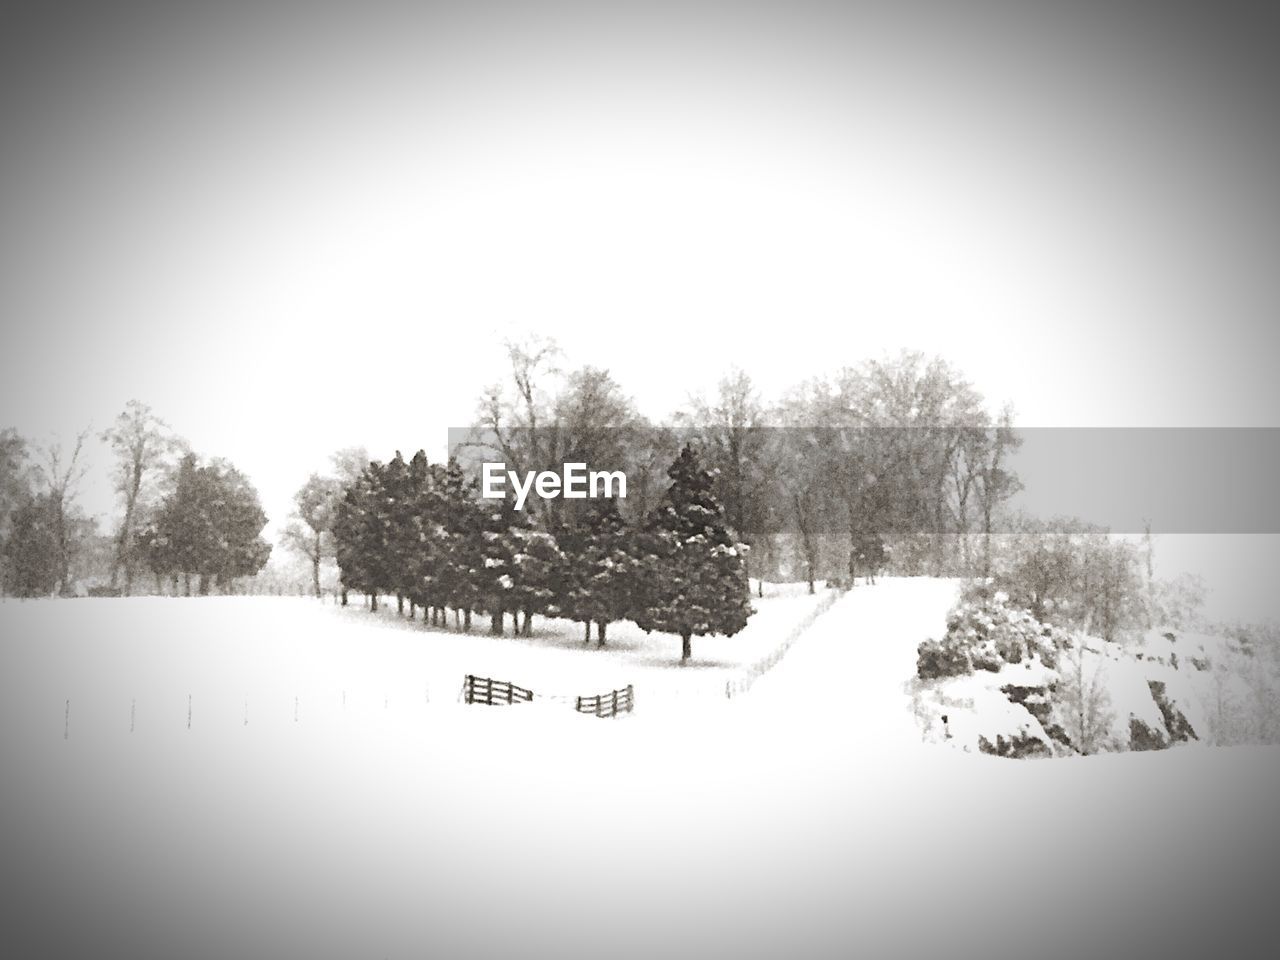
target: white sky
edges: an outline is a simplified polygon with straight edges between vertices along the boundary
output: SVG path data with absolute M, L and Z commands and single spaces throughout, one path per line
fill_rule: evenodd
M 968 374 L 994 405 L 1012 399 L 1024 425 L 1276 425 L 1274 262 L 1280 246 L 1275 143 L 1214 61 L 1158 35 L 1015 7 L 985 20 L 910 9 L 884 16 L 793 7 L 794 12 L 536 13 L 524 5 L 491 18 L 434 12 L 336 17 L 279 12 L 179 24 L 144 22 L 104 34 L 66 63 L 33 57 L 28 95 L 0 176 L 0 308 L 8 331 L 0 368 L 0 421 L 38 440 L 106 426 L 131 396 L 148 402 L 203 454 L 227 456 L 253 479 L 276 526 L 294 489 L 338 447 L 442 451 L 445 428 L 468 422 L 481 387 L 502 373 L 501 337 L 535 330 L 559 339 L 571 360 L 608 367 L 647 415 L 661 417 L 737 363 L 772 394 L 805 377 L 906 346 L 943 355 Z M 94 513 L 110 511 L 106 450 L 96 449 L 83 500 Z

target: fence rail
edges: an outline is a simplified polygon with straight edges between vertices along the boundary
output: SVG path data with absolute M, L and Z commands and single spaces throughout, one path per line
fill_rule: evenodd
M 748 692 L 757 680 L 776 665 L 798 638 L 802 635 L 846 593 L 845 589 L 833 589 L 798 623 L 793 627 L 779 644 L 769 653 L 742 669 L 739 676 L 725 681 L 724 696 L 730 699 L 734 696 Z
M 463 698 L 466 704 L 498 705 L 532 701 L 534 697 L 533 691 L 510 682 L 475 676 L 467 674 L 464 681 Z
M 579 713 L 590 714 L 604 718 L 615 717 L 621 712 L 632 713 L 634 706 L 634 693 L 632 684 L 628 684 L 624 689 L 616 689 L 606 694 L 584 697 L 580 696 L 576 698 L 575 708 Z

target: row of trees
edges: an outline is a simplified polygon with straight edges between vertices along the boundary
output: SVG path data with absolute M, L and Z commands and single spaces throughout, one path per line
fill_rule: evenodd
M 104 580 L 91 588 L 111 594 L 132 592 L 139 574 L 150 573 L 159 592 L 167 581 L 176 593 L 180 582 L 190 595 L 194 579 L 199 591 L 227 590 L 235 579 L 256 574 L 265 563 L 271 548 L 260 534 L 267 523 L 256 492 L 243 475 L 224 460 L 201 461 L 146 405 L 132 400 L 100 438 L 114 454 L 113 484 L 121 505 L 121 520 L 109 536 L 99 535 L 96 521 L 83 513 L 76 501 L 78 487 L 86 473 L 85 446 L 91 434 L 82 431 L 68 454 L 60 444 L 33 449 L 11 428 L 0 432 L 0 584 L 6 594 L 24 597 L 74 594 L 80 580 Z
M 690 658 L 692 637 L 713 634 L 733 635 L 745 626 L 751 610 L 744 550 L 728 530 L 723 507 L 714 494 L 714 476 L 687 445 L 668 468 L 669 487 L 639 524 L 627 521 L 614 498 L 587 501 L 581 511 L 536 519 L 529 511 L 515 511 L 510 500 L 483 500 L 457 460 L 432 465 L 421 451 L 406 462 L 399 453 L 387 463 L 370 462 L 344 491 L 333 511 L 331 530 L 346 603 L 346 589 L 366 593 L 375 611 L 379 594 L 395 594 L 399 611 L 413 617 L 420 606 L 431 623 L 443 623 L 451 609 L 457 626 L 470 630 L 473 612 L 488 615 L 492 634 L 503 634 L 508 614 L 514 631 L 529 633 L 534 615 L 566 617 L 584 623 L 584 639 L 589 642 L 594 622 L 598 644 L 605 645 L 609 624 L 629 618 L 643 628 L 682 636 L 682 661 Z M 322 486 L 310 483 L 298 497 L 300 515 Z M 309 548 L 320 543 L 319 528 L 310 528 Z
M 624 511 L 634 520 L 646 515 L 661 492 L 661 470 L 686 442 L 692 444 L 715 474 L 714 491 L 734 532 L 752 547 L 753 572 L 817 579 L 849 576 L 884 562 L 881 547 L 889 545 L 894 567 L 905 573 L 988 573 L 991 565 L 990 537 L 1000 512 L 1020 486 L 1008 463 L 1018 444 L 1009 408 L 993 419 L 979 393 L 945 361 L 911 353 L 850 367 L 799 385 L 767 404 L 744 371 L 730 371 L 713 394 L 696 396 L 664 425 L 643 418 L 608 372 L 590 365 L 564 371 L 554 342 L 534 340 L 508 346 L 510 376 L 481 396 L 476 420 L 463 439 L 472 461 L 501 458 L 514 471 L 555 470 L 565 461 L 584 462 L 589 469 L 624 469 L 630 486 Z M 554 523 L 576 507 L 558 500 L 547 505 L 545 523 Z

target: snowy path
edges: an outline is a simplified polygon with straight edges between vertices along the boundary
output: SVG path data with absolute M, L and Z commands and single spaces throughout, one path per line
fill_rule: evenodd
M 921 743 L 904 684 L 914 674 L 917 645 L 924 639 L 940 635 L 958 590 L 958 582 L 923 578 L 884 578 L 874 586 L 857 586 L 814 623 L 773 670 L 761 678 L 744 699 L 745 713 L 765 714 L 771 723 L 784 722 L 798 731 L 808 727 L 812 733 L 831 728 L 841 731 L 840 742 L 850 750 L 883 749 L 897 753 Z

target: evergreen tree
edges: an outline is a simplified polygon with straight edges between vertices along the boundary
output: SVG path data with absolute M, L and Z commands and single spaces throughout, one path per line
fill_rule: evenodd
M 433 506 L 433 469 L 428 462 L 424 451 L 419 450 L 408 464 L 407 483 L 409 529 L 406 534 L 408 549 L 408 566 L 405 572 L 405 594 L 410 600 L 410 619 L 414 618 L 414 606 L 423 606 L 425 621 L 427 608 L 435 606 L 434 589 L 434 557 L 437 538 L 432 526 L 437 520 Z
M 383 547 L 382 522 L 379 516 L 380 481 L 381 467 L 376 463 L 369 463 L 348 487 L 339 504 L 334 523 L 335 552 L 344 589 L 358 590 L 368 596 L 373 610 L 377 610 L 377 598 L 381 585 L 380 572 Z
M 491 634 L 502 635 L 505 630 L 505 614 L 509 610 L 516 614 L 515 571 L 519 535 L 516 530 L 529 530 L 528 518 L 523 512 L 515 510 L 511 499 L 483 504 L 479 525 L 478 563 L 473 569 L 474 583 L 478 590 L 484 610 L 491 616 Z
M 183 577 L 186 595 L 191 594 L 191 577 L 199 577 L 199 592 L 206 595 L 213 586 L 226 590 L 235 579 L 256 574 L 266 563 L 272 547 L 260 536 L 267 520 L 254 489 L 240 472 L 224 461 L 215 460 L 201 467 L 193 455 L 187 454 L 180 463 L 170 492 L 163 500 L 154 519 L 138 536 L 138 546 L 156 576 Z
M 405 597 L 413 594 L 417 587 L 415 580 L 415 566 L 420 544 L 416 516 L 419 505 L 414 489 L 409 467 L 398 449 L 383 470 L 379 516 L 383 533 L 382 565 L 386 572 L 385 585 L 395 593 L 397 600 L 397 612 L 403 614 Z
M 520 633 L 527 636 L 532 632 L 532 614 L 558 615 L 564 591 L 565 559 L 553 535 L 534 527 L 533 518 L 518 522 L 510 531 L 513 546 L 512 569 L 513 588 L 510 596 L 513 612 L 523 612 L 523 623 L 519 628 Z
M 483 566 L 484 509 L 474 494 L 474 481 L 469 484 L 457 459 L 451 457 L 444 471 L 440 502 L 442 514 L 441 522 L 445 535 L 439 574 L 443 602 L 462 613 L 464 630 L 470 630 L 472 613 L 481 603 L 480 583 Z
M 656 630 L 678 634 L 682 640 L 682 663 L 691 658 L 691 637 L 711 634 L 734 635 L 745 626 L 752 611 L 742 546 L 734 542 L 727 529 L 723 509 L 713 493 L 714 476 L 703 468 L 692 448 L 686 445 L 667 473 L 672 483 L 661 503 L 646 524 L 642 561 L 644 585 L 634 619 L 646 632 Z
M 364 577 L 358 567 L 358 533 L 363 506 L 361 492 L 363 481 L 362 475 L 346 486 L 336 506 L 332 529 L 333 533 L 335 558 L 339 568 L 339 580 L 342 587 L 343 605 L 346 605 L 348 589 L 363 590 Z
M 620 513 L 616 499 L 609 498 L 590 501 L 582 520 L 569 536 L 572 552 L 566 611 L 572 618 L 585 623 L 586 641 L 590 640 L 590 623 L 596 622 L 598 646 L 605 645 L 608 624 L 626 618 L 631 612 L 636 581 L 636 561 L 634 556 L 632 531 Z

